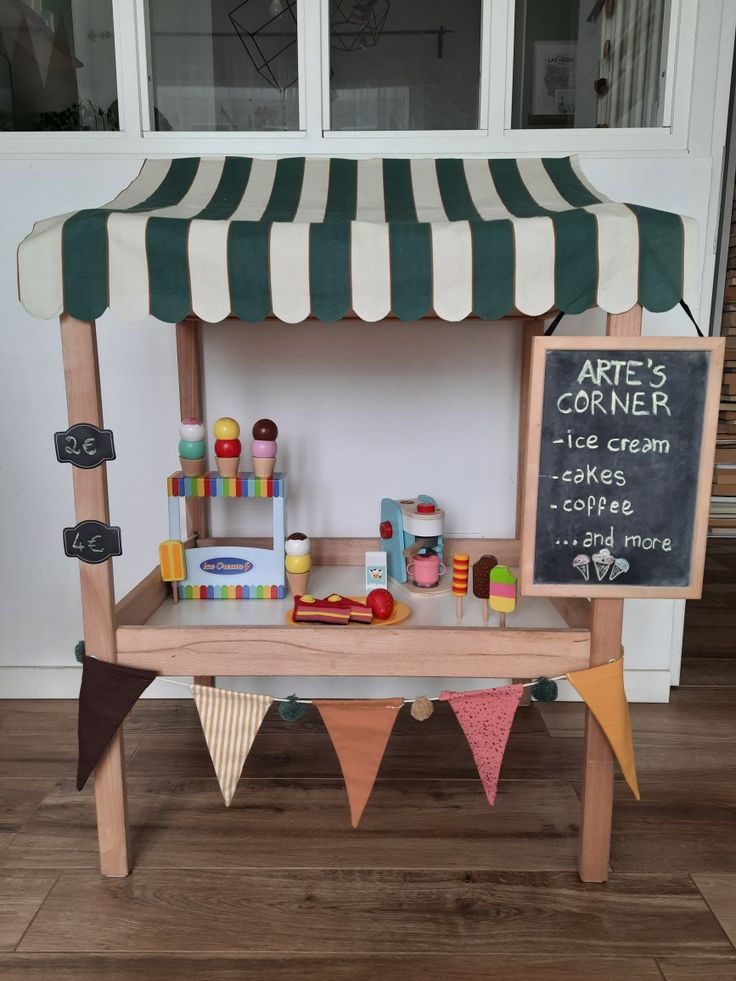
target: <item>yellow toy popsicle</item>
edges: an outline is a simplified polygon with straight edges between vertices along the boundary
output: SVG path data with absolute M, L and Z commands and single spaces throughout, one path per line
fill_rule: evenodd
M 178 603 L 178 592 L 177 583 L 187 578 L 187 570 L 183 544 L 181 541 L 172 539 L 162 542 L 159 547 L 159 555 L 162 581 L 172 583 L 172 599 L 174 603 Z
M 499 613 L 500 627 L 504 629 L 506 613 L 514 612 L 517 600 L 517 579 L 507 566 L 497 565 L 490 572 L 490 580 L 489 603 L 491 609 Z

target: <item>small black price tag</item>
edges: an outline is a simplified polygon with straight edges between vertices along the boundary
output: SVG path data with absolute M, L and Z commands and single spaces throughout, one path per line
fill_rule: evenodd
M 100 428 L 92 424 L 84 423 L 77 423 L 64 432 L 55 432 L 54 437 L 57 460 L 61 462 L 68 462 L 77 468 L 88 469 L 95 468 L 105 461 L 116 459 L 112 430 Z
M 63 529 L 64 548 L 65 554 L 69 557 L 75 557 L 86 563 L 95 564 L 103 562 L 113 556 L 117 556 L 122 554 L 120 527 L 112 527 L 95 520 L 85 520 L 72 527 Z

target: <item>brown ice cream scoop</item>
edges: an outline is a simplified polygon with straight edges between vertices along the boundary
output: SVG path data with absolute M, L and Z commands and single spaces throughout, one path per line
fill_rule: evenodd
M 487 554 L 481 556 L 472 566 L 473 593 L 475 597 L 483 599 L 488 599 L 490 594 L 490 571 L 499 563 L 495 555 Z
M 278 427 L 272 420 L 263 418 L 259 420 L 253 425 L 252 432 L 253 439 L 264 441 L 272 441 L 277 439 L 278 435 Z

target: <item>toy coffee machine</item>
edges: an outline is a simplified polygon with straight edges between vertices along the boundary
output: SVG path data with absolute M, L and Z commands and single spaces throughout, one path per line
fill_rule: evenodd
M 382 550 L 387 553 L 388 575 L 400 583 L 411 583 L 414 588 L 432 590 L 438 586 L 440 577 L 445 571 L 443 563 L 443 539 L 444 511 L 437 506 L 435 499 L 427 495 L 419 494 L 416 499 L 395 500 L 384 497 L 381 504 L 381 521 L 379 529 Z

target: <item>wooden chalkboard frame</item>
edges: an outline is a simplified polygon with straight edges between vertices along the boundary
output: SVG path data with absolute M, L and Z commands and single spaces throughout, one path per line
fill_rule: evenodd
M 637 598 L 689 599 L 701 597 L 721 384 L 725 346 L 723 338 L 646 337 L 566 337 L 540 337 L 534 339 L 531 360 L 530 396 L 526 438 L 527 450 L 521 532 L 520 586 L 522 594 L 527 596 L 607 598 L 612 599 Z M 535 555 L 538 494 L 546 357 L 547 351 L 562 350 L 588 351 L 597 350 L 614 352 L 633 349 L 644 351 L 707 351 L 711 354 L 704 405 L 691 557 L 690 578 L 687 586 L 596 585 L 591 583 L 569 584 L 535 583 Z

